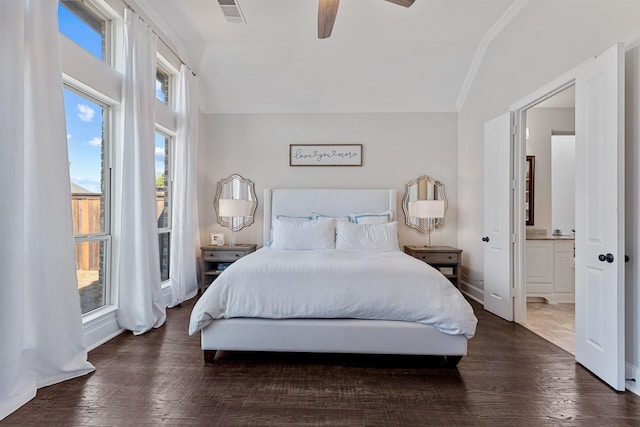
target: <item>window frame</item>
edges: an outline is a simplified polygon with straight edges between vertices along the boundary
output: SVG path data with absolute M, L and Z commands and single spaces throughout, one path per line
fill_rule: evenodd
M 155 132 L 160 134 L 169 139 L 168 146 L 169 144 L 168 154 L 169 158 L 168 169 L 169 175 L 168 179 L 170 187 L 167 202 L 169 207 L 168 220 L 168 227 L 162 228 L 158 228 L 158 235 L 165 233 L 169 235 L 172 233 L 171 223 L 173 215 L 172 205 L 174 188 L 175 169 L 176 136 L 177 128 L 175 106 L 176 83 L 179 72 L 177 68 L 161 52 L 163 44 L 159 44 L 156 56 L 156 75 L 160 72 L 167 76 L 167 86 L 166 103 L 156 97 L 155 102 L 156 115 Z M 161 281 L 162 288 L 170 287 L 170 279 Z M 172 248 L 169 247 L 169 260 L 171 257 Z M 170 278 L 170 269 L 168 273 Z
M 163 104 L 165 104 L 170 107 L 172 107 L 174 102 L 174 93 L 173 89 L 174 75 L 168 71 L 166 66 L 163 65 L 162 57 L 158 55 L 156 62 L 156 81 L 158 81 L 158 75 L 166 76 L 166 93 L 164 90 L 162 91 L 165 95 L 165 101 L 163 101 L 156 96 L 156 99 Z
M 114 297 L 111 278 L 112 240 L 112 176 L 113 138 L 112 140 L 114 122 L 113 117 L 113 106 L 95 96 L 94 91 L 87 89 L 80 89 L 67 80 L 63 78 L 63 88 L 102 107 L 102 129 L 103 133 L 102 144 L 103 155 L 101 180 L 103 180 L 103 210 L 104 214 L 102 230 L 96 233 L 74 234 L 74 244 L 89 242 L 105 242 L 103 266 L 103 286 L 104 304 L 81 314 L 87 316 L 114 304 Z
M 126 4 L 119 0 L 79 0 L 105 20 L 104 57 L 102 61 L 85 48 L 60 32 L 62 56 L 62 78 L 66 86 L 109 107 L 110 117 L 110 125 L 104 136 L 105 140 L 109 131 L 109 199 L 110 207 L 104 219 L 109 221 L 109 234 L 104 237 L 109 239 L 108 260 L 105 256 L 105 273 L 107 304 L 101 308 L 86 313 L 82 316 L 86 339 L 92 348 L 96 346 L 110 334 L 118 331 L 117 320 L 118 293 L 121 285 L 114 269 L 114 249 L 121 218 L 116 216 L 119 201 L 115 198 L 120 184 L 114 168 L 120 167 L 119 160 L 115 155 L 120 149 L 123 142 L 119 137 L 121 130 L 122 87 L 126 63 L 124 55 L 124 19 Z M 171 47 L 171 40 L 156 26 L 156 32 L 169 41 L 169 45 L 160 38 L 156 53 L 156 67 L 164 72 L 169 77 L 167 103 L 155 99 L 156 126 L 162 133 L 171 137 L 171 205 L 173 200 L 177 121 L 175 107 L 175 99 L 179 70 L 182 62 Z M 169 294 L 170 282 L 164 281 L 161 285 L 166 298 Z M 81 236 L 86 240 L 96 239 L 96 236 Z M 162 228 L 161 232 L 171 232 L 171 228 Z
M 158 124 L 155 125 L 155 134 L 162 135 L 165 139 L 165 154 L 168 158 L 164 161 L 167 165 L 167 175 L 165 181 L 166 194 L 165 197 L 165 203 L 167 207 L 167 227 L 158 227 L 158 238 L 162 234 L 168 234 L 170 243 L 170 236 L 172 232 L 172 227 L 173 207 L 172 203 L 173 199 L 174 175 L 175 167 L 175 133 L 170 130 L 165 128 Z M 169 277 L 165 280 L 161 279 L 161 283 L 165 283 L 169 281 L 170 273 L 170 266 L 167 267 Z M 169 259 L 170 261 L 172 249 L 169 242 Z M 162 265 L 160 265 L 161 269 L 162 274 Z
M 102 59 L 96 57 L 75 40 L 60 32 L 60 34 L 66 37 L 72 42 L 88 53 L 93 57 L 99 60 L 110 67 L 114 67 L 114 51 L 113 44 L 114 36 L 113 19 L 111 15 L 100 7 L 97 2 L 89 1 L 80 1 L 74 0 L 68 1 L 58 0 L 59 5 L 65 8 L 71 13 L 75 15 L 82 21 L 95 30 L 77 11 L 83 9 L 86 14 L 90 15 L 94 18 L 101 20 L 104 27 L 102 35 Z M 73 7 L 68 6 L 73 4 Z

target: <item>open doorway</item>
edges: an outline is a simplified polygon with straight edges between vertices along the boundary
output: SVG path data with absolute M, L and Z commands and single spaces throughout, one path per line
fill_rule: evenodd
M 571 86 L 526 110 L 525 115 L 526 130 L 525 141 L 525 179 L 524 198 L 525 232 L 524 275 L 526 298 L 526 320 L 522 325 L 570 353 L 575 355 L 575 145 L 575 86 Z
M 484 308 L 506 320 L 526 324 L 525 247 L 525 205 L 526 111 L 570 86 L 575 85 L 575 323 L 575 360 L 618 391 L 625 390 L 625 335 L 624 331 L 625 313 L 625 240 L 624 217 L 625 208 L 624 139 L 624 45 L 620 42 L 599 55 L 588 60 L 511 106 L 510 110 L 485 123 L 484 130 L 484 232 L 482 236 L 484 261 Z

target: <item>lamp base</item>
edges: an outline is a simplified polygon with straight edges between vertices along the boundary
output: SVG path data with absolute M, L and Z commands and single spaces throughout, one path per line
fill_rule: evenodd
M 430 248 L 432 247 L 431 242 L 431 237 L 430 239 L 431 234 L 431 230 L 429 228 L 427 235 L 427 240 L 424 247 L 426 248 Z

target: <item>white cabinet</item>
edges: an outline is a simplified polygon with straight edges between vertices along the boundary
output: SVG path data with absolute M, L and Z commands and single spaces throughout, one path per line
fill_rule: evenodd
M 553 242 L 548 240 L 528 240 L 526 244 L 526 258 L 525 273 L 527 288 L 527 294 L 532 293 L 549 293 L 553 291 L 553 281 L 554 277 L 553 270 Z
M 556 293 L 569 293 L 573 295 L 574 289 L 574 241 L 554 241 L 554 270 L 553 291 Z M 573 298 L 571 298 L 571 302 L 573 302 Z
M 525 248 L 525 274 L 527 297 L 545 298 L 549 303 L 574 302 L 574 240 L 565 240 L 551 239 L 549 240 L 527 240 Z

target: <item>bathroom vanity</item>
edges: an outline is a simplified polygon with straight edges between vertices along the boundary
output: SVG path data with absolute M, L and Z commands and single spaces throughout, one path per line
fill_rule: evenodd
M 525 270 L 526 292 L 527 300 L 543 299 L 550 303 L 573 303 L 575 299 L 575 287 L 574 236 L 542 236 L 528 235 L 525 247 Z

